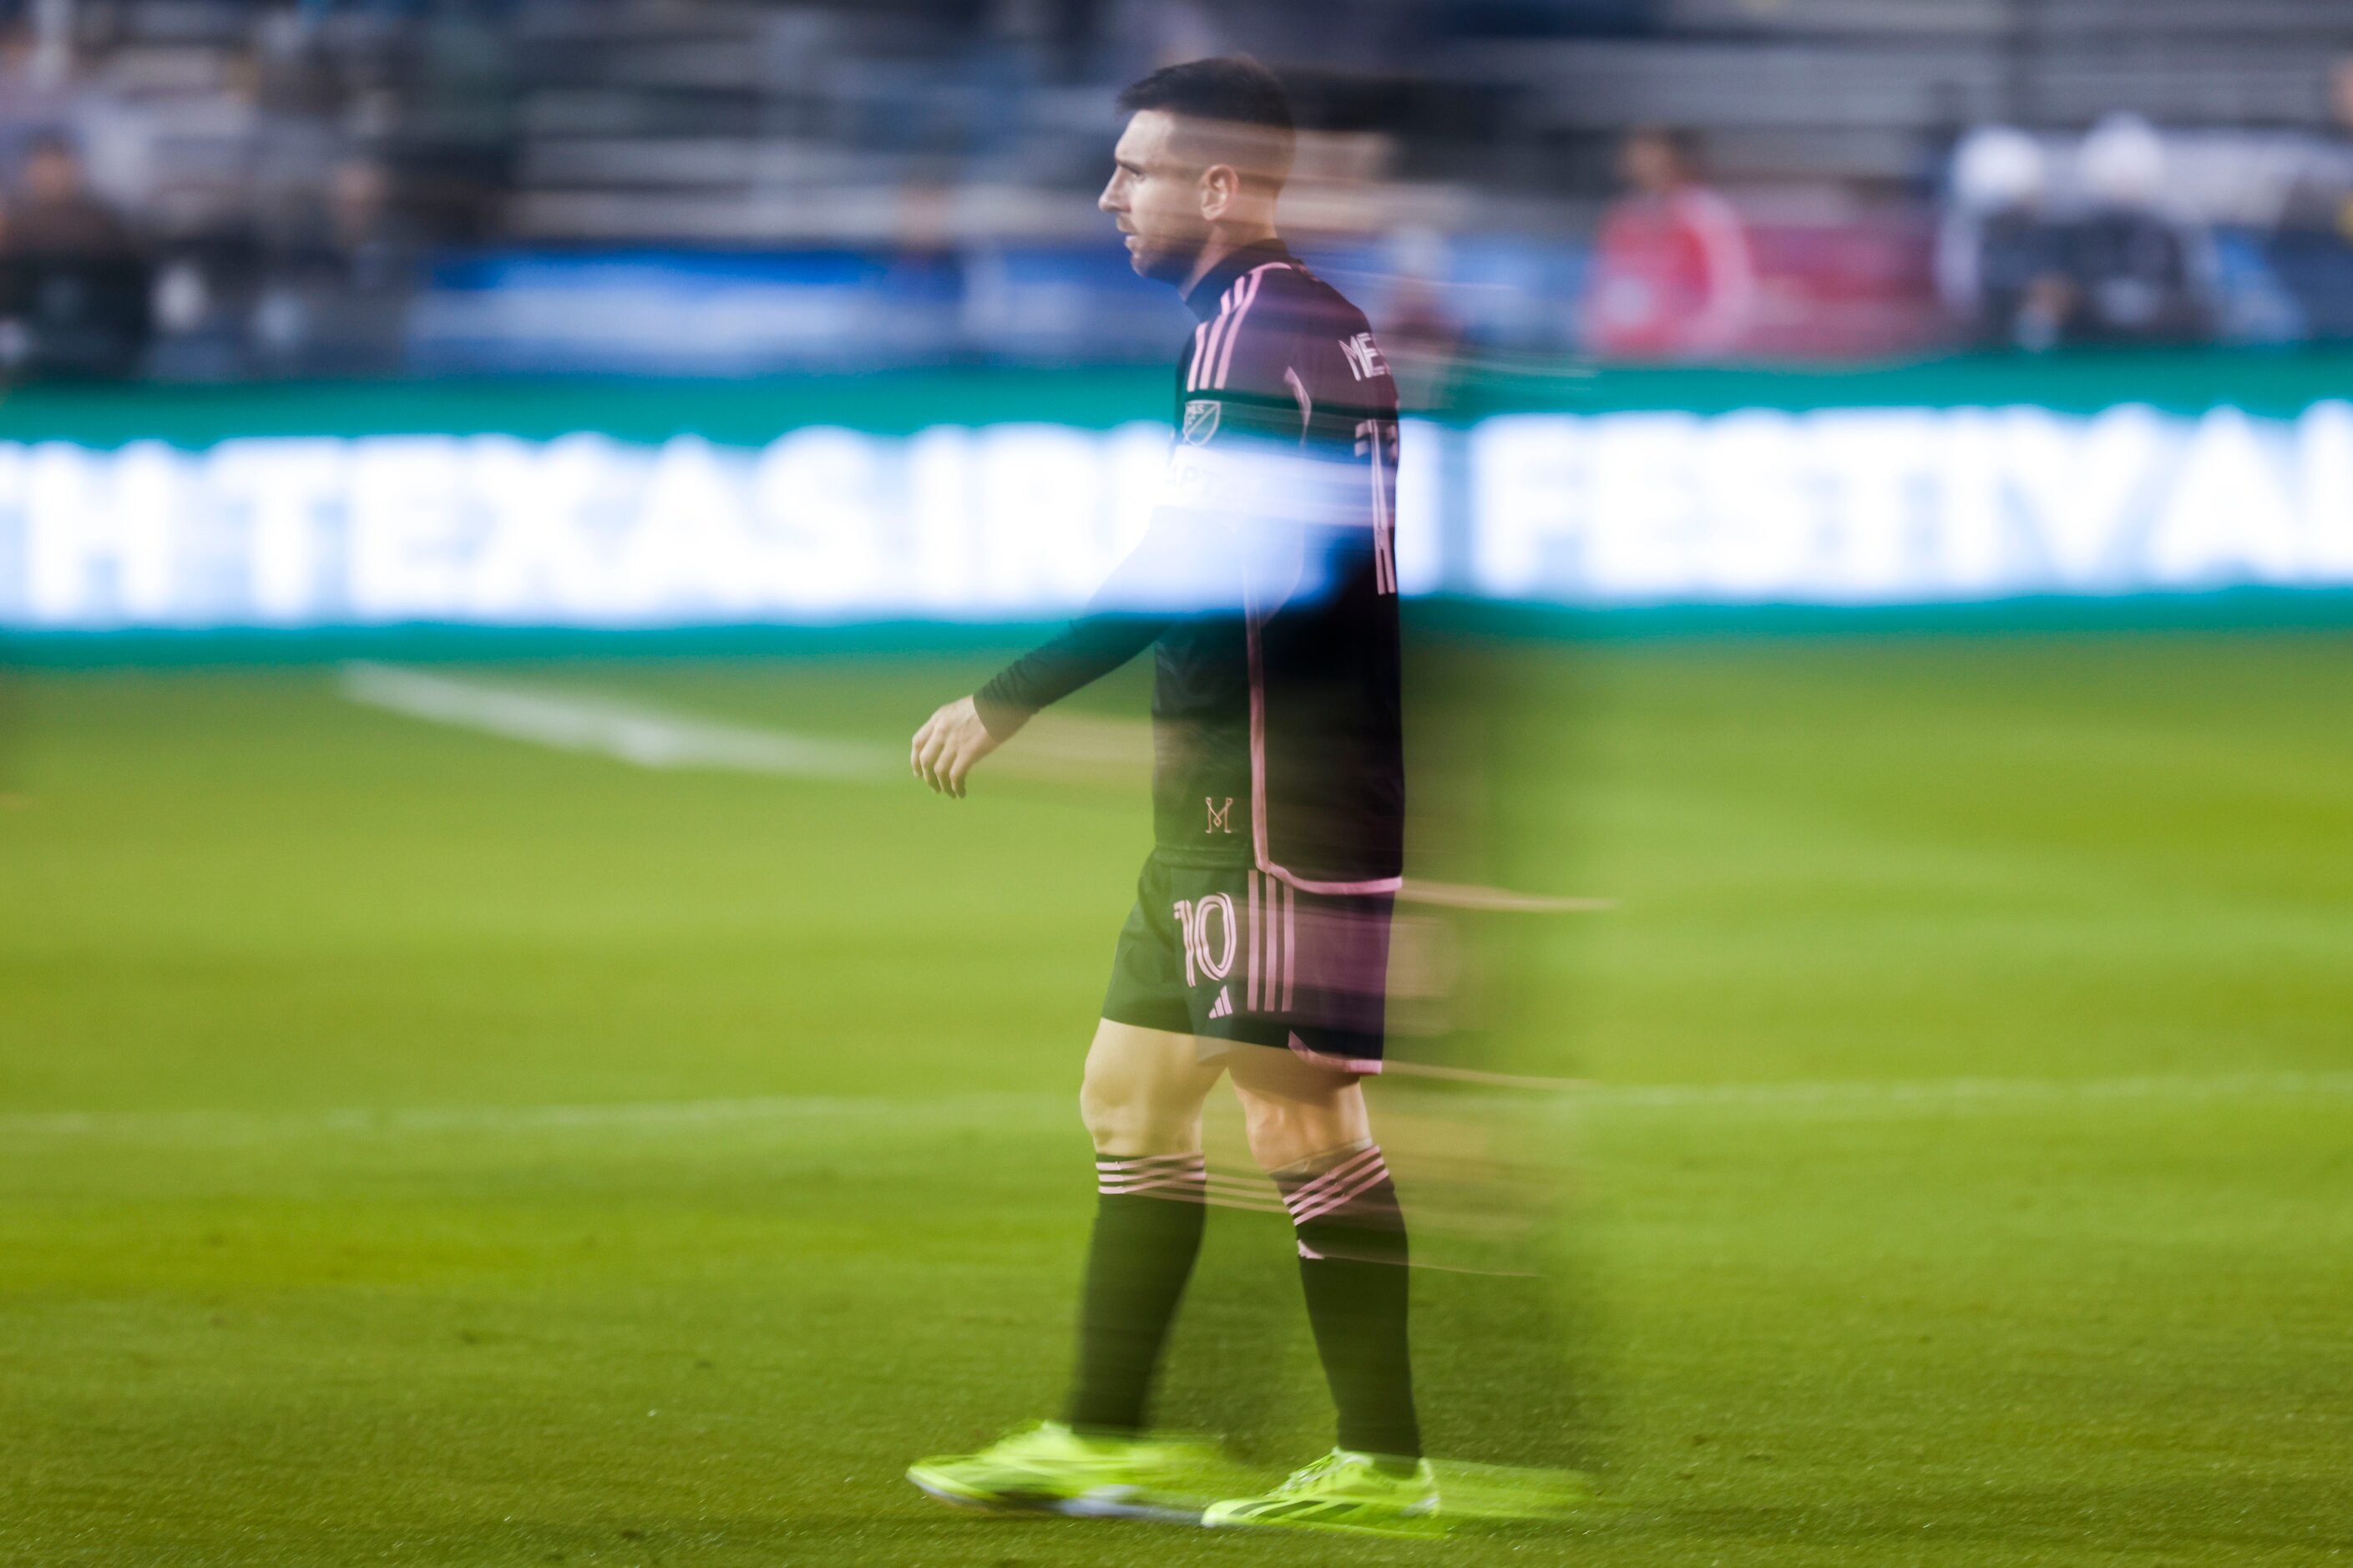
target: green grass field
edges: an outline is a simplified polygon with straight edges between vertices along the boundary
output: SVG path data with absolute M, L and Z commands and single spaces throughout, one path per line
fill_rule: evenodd
M 1614 913 L 1520 918 L 1495 944 L 1512 996 L 1494 1049 L 1518 1069 L 1599 1079 L 1598 1091 L 1460 1101 L 1569 1172 L 1575 1435 L 1617 1505 L 1578 1527 L 1419 1545 L 1232 1536 L 1155 1525 L 990 1521 L 938 1509 L 899 1479 L 904 1464 L 1048 1410 L 1060 1384 L 1091 1178 L 1071 1092 L 1146 826 L 1122 768 L 987 778 L 959 805 L 896 776 L 825 780 L 631 766 L 355 705 L 331 667 L 36 671 L 18 681 L 0 859 L 0 1564 L 1053 1564 L 1493 1562 L 1612 1564 L 2313 1563 L 2353 1555 L 2353 634 L 2212 633 L 1662 639 L 1508 650 L 1499 843 L 1532 889 L 1617 898 Z M 973 655 L 522 664 L 438 673 L 890 746 L 991 662 Z M 1222 1216 L 1200 1286 L 1205 1318 L 1253 1300 L 1286 1326 L 1284 1241 L 1251 1215 Z M 1294 1340 L 1252 1363 L 1250 1458 L 1304 1460 L 1323 1421 Z M 1472 1445 L 1471 1405 L 1554 1400 L 1481 1380 L 1477 1345 L 1424 1344 L 1466 1397 L 1431 1426 Z M 1193 1415 L 1224 1411 L 1196 1339 L 1172 1398 Z

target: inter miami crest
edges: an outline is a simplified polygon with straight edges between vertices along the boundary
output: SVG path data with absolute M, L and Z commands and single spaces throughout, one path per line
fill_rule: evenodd
M 1215 434 L 1219 422 L 1220 404 L 1212 398 L 1187 401 L 1181 437 L 1186 444 L 1206 445 Z

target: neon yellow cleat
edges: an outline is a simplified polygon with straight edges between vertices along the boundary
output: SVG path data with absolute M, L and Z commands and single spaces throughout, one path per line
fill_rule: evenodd
M 1201 1516 L 1203 1525 L 1324 1530 L 1389 1536 L 1432 1537 L 1441 1532 L 1437 1518 L 1440 1493 L 1429 1461 L 1419 1460 L 1411 1471 L 1399 1475 L 1382 1468 L 1377 1456 L 1335 1448 L 1261 1496 L 1213 1503 Z
M 1146 1489 L 1165 1483 L 1198 1458 L 1192 1447 L 1150 1438 L 1079 1435 L 1063 1423 L 1049 1421 L 1013 1434 L 975 1454 L 923 1458 L 909 1468 L 906 1478 L 927 1494 L 952 1505 L 995 1510 L 1157 1517 L 1166 1510 L 1139 1501 Z M 1179 1517 L 1191 1520 L 1191 1510 L 1176 1510 Z
M 1437 1468 L 1443 1486 L 1446 1521 L 1451 1531 L 1479 1525 L 1538 1524 L 1591 1518 L 1614 1509 L 1603 1500 L 1591 1475 L 1567 1469 L 1499 1466 L 1460 1461 L 1438 1461 Z

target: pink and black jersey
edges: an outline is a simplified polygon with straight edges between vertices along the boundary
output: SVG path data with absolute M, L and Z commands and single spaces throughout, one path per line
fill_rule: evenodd
M 985 721 L 1036 711 L 1156 644 L 1155 805 L 1156 854 L 1176 865 L 1249 866 L 1305 892 L 1393 891 L 1401 871 L 1404 801 L 1394 508 L 1398 435 L 1396 386 L 1363 313 L 1274 242 L 1230 254 L 1186 296 L 1198 322 L 1176 370 L 1176 431 L 1165 497 L 1144 540 L 1078 621 L 999 673 L 976 696 Z

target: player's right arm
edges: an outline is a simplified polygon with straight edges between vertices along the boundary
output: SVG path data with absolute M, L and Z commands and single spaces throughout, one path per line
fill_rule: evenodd
M 1141 541 L 1110 574 L 1083 613 L 1059 634 L 1008 666 L 975 693 L 938 709 L 914 738 L 910 765 L 934 790 L 961 797 L 968 771 L 1041 710 L 1126 663 L 1182 618 L 1235 613 L 1299 584 L 1300 444 L 1305 408 L 1295 399 L 1293 336 L 1277 327 L 1242 338 L 1227 383 L 1198 388 L 1172 456 L 1161 500 Z
M 1010 737 L 1039 710 L 1119 667 L 1155 640 L 1167 623 L 1166 618 L 1104 610 L 1072 621 L 1062 632 L 1010 664 L 977 691 L 943 706 L 915 732 L 911 748 L 911 768 L 935 791 L 961 798 L 969 771 Z
M 1037 712 L 1124 664 L 1156 640 L 1186 607 L 1167 599 L 1173 563 L 1189 546 L 1184 519 L 1165 510 L 1156 513 L 1143 540 L 1099 590 L 1087 610 L 1051 638 L 1008 664 L 977 691 L 941 707 L 915 734 L 911 749 L 911 769 L 935 791 L 961 798 L 969 770 L 1021 728 Z

